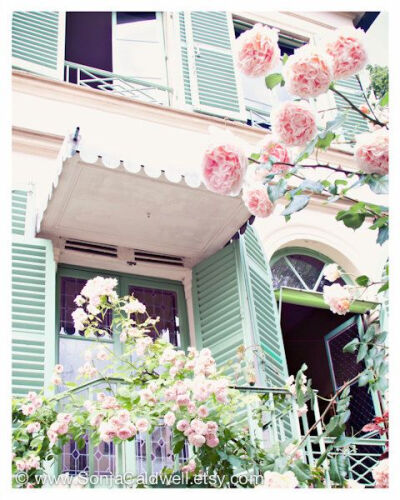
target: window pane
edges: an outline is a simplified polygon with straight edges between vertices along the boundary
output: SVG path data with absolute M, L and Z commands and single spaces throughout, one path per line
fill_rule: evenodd
M 75 297 L 79 295 L 87 280 L 78 278 L 68 277 L 61 277 L 60 282 L 60 302 L 59 306 L 60 316 L 60 334 L 77 335 L 84 335 L 82 331 L 76 332 L 74 327 L 74 323 L 72 317 L 72 312 L 78 307 L 74 302 Z M 109 328 L 111 325 L 111 314 L 109 310 L 106 315 L 103 324 L 103 328 Z
M 320 275 L 321 271 L 325 264 L 321 261 L 315 258 L 309 256 L 303 255 L 292 255 L 287 257 L 288 258 L 309 289 L 312 290 L 314 287 Z
M 156 327 L 159 333 L 164 335 L 166 339 L 176 346 L 180 346 L 180 341 L 179 322 L 177 304 L 177 296 L 175 292 L 167 290 L 158 289 L 143 287 L 129 286 L 129 293 L 132 294 L 145 305 L 149 315 L 154 318 L 159 316 L 161 320 L 157 323 Z M 156 335 L 153 331 L 152 336 Z M 144 320 L 145 316 L 141 319 Z
M 272 277 L 274 289 L 278 289 L 282 287 L 288 287 L 300 289 L 304 289 L 303 285 L 290 268 L 283 257 L 272 266 L 271 267 Z
M 322 292 L 323 292 L 323 288 L 325 285 L 330 286 L 332 285 L 332 282 L 329 281 L 322 277 L 320 282 L 317 288 L 317 291 Z M 343 286 L 346 284 L 344 280 L 341 278 L 340 278 L 333 283 L 337 283 Z

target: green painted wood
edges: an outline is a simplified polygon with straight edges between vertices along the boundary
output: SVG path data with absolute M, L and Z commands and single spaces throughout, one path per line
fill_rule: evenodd
M 54 317 L 55 267 L 51 241 L 39 239 L 28 240 L 18 236 L 14 236 L 12 244 L 12 281 L 11 285 L 12 299 L 12 393 L 16 396 L 22 396 L 31 390 L 40 391 L 45 384 L 49 383 L 50 378 L 55 359 Z
M 270 269 L 257 235 L 252 226 L 248 226 L 247 230 L 240 240 L 242 249 L 243 263 L 246 273 L 246 283 L 253 328 L 254 343 L 261 346 L 266 358 L 266 365 L 259 371 L 264 383 L 269 386 L 283 387 L 288 374 L 285 354 L 276 301 L 274 293 Z
M 342 126 L 344 138 L 348 141 L 353 141 L 356 135 L 368 131 L 368 123 L 360 114 L 353 110 L 343 109 L 342 112 L 347 114 L 345 121 Z M 362 93 L 355 75 L 347 79 L 338 81 L 336 85 L 337 89 L 341 92 L 348 98 L 358 107 L 366 104 L 365 100 Z M 334 94 L 336 105 L 339 109 L 344 107 L 348 108 L 348 104 L 341 97 L 336 94 Z
M 283 300 L 281 302 L 317 308 L 329 309 L 329 305 L 326 304 L 323 299 L 323 294 L 319 292 L 308 291 L 289 288 L 283 288 L 274 292 L 276 300 Z M 368 301 L 356 300 L 351 304 L 350 313 L 365 313 L 375 308 L 379 303 Z
M 194 11 L 189 13 L 179 13 L 179 23 L 181 46 L 182 69 L 185 99 L 186 104 L 192 105 L 195 110 L 219 116 L 227 116 L 240 119 L 244 116 L 244 108 L 239 96 L 236 71 L 232 50 L 233 30 L 231 15 L 227 12 L 205 11 Z
M 27 202 L 28 196 L 27 191 L 21 190 L 12 190 L 12 209 L 11 207 L 12 222 L 11 224 L 12 234 L 17 235 L 23 236 L 25 233 L 25 227 L 27 207 Z

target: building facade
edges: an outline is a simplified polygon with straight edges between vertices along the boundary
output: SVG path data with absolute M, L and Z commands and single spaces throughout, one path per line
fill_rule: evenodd
M 240 197 L 224 197 L 205 190 L 198 173 L 210 126 L 228 130 L 252 150 L 268 131 L 270 110 L 275 101 L 287 98 L 282 91 L 268 92 L 263 81 L 242 78 L 235 69 L 233 47 L 235 37 L 258 21 L 279 28 L 281 52 L 291 54 L 295 48 L 340 26 L 360 25 L 367 29 L 372 20 L 371 13 L 270 13 L 266 14 L 210 12 L 14 12 L 12 36 L 13 74 L 13 292 L 13 393 L 18 396 L 46 385 L 55 362 L 66 366 L 66 378 L 72 380 L 83 360 L 84 345 L 90 341 L 75 331 L 71 316 L 73 302 L 86 280 L 98 275 L 118 277 L 118 292 L 123 295 L 134 293 L 147 307 L 150 314 L 161 317 L 161 328 L 174 345 L 209 347 L 220 366 L 233 358 L 239 346 L 261 345 L 266 360 L 262 367 L 256 358 L 257 386 L 282 387 L 287 376 L 306 362 L 318 391 L 327 398 L 360 367 L 340 349 L 363 328 L 363 314 L 376 305 L 374 296 L 355 302 L 346 318 L 334 316 L 322 301 L 322 269 L 327 262 L 337 262 L 352 277 L 363 274 L 379 279 L 388 256 L 385 248 L 377 247 L 373 232 L 361 227 L 356 233 L 333 219 L 336 212 L 346 206 L 345 200 L 328 205 L 322 196 L 315 196 L 309 207 L 285 223 L 279 205 L 271 217 L 253 222 Z M 88 469 L 98 475 L 112 473 L 117 466 L 116 451 L 104 442 L 97 450 L 78 450 L 73 442 L 64 449 L 60 469 L 73 474 Z M 159 470 L 172 459 L 168 441 L 161 431 L 139 441 L 131 454 L 138 470 Z M 377 397 L 353 386 L 353 421 L 349 424 L 356 432 L 380 410 Z M 354 169 L 350 146 L 345 144 L 321 153 L 319 160 Z M 349 141 L 366 127 L 352 111 L 343 125 L 342 135 Z M 324 119 L 331 119 L 343 104 L 328 94 L 317 103 Z M 342 91 L 361 104 L 362 98 L 354 78 L 341 82 Z M 379 199 L 364 187 L 356 195 L 371 202 Z M 120 353 L 118 340 L 102 339 Z

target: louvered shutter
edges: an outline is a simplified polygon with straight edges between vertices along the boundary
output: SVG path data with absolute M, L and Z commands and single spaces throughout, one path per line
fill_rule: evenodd
M 27 191 L 21 190 L 12 190 L 12 222 L 11 226 L 12 230 L 12 234 L 24 236 L 25 232 L 25 224 L 27 208 L 27 198 L 28 196 Z
M 210 348 L 218 366 L 224 365 L 229 361 L 233 361 L 236 357 L 237 348 L 244 344 L 249 345 L 245 335 L 245 321 L 243 311 L 243 295 L 241 288 L 238 261 L 238 242 L 229 245 L 193 268 L 193 290 L 194 312 L 196 324 L 196 340 L 199 348 Z
M 250 313 L 255 343 L 261 346 L 266 358 L 266 364 L 261 371 L 261 375 L 264 379 L 264 383 L 269 386 L 283 387 L 288 374 L 283 342 L 269 264 L 266 260 L 261 244 L 255 231 L 252 226 L 248 226 L 244 236 L 240 240 L 244 265 Z
M 12 66 L 18 68 L 59 79 L 63 79 L 63 72 L 65 45 L 64 37 L 65 35 L 65 14 L 61 12 L 39 11 L 14 11 L 12 18 Z
M 234 35 L 232 17 L 228 12 L 204 11 L 189 12 L 179 13 L 179 22 L 183 79 L 185 99 L 186 104 L 192 105 L 194 110 L 219 116 L 242 120 L 246 119 L 243 101 L 239 87 L 238 77 L 234 60 L 233 47 Z
M 367 122 L 360 114 L 353 110 L 348 109 L 349 106 L 347 102 L 335 93 L 334 96 L 337 108 L 347 115 L 345 121 L 342 126 L 342 132 L 346 141 L 354 141 L 354 137 L 369 130 Z M 356 77 L 353 76 L 347 79 L 338 81 L 336 85 L 337 89 L 353 102 L 358 107 L 366 104 L 366 103 Z
M 45 385 L 49 383 L 49 377 L 55 361 L 55 335 L 54 331 L 55 315 L 55 266 L 51 242 L 43 239 L 27 239 L 20 236 L 14 236 L 12 244 L 12 282 L 11 286 L 12 296 L 12 392 L 14 396 L 22 396 L 31 390 L 38 391 Z

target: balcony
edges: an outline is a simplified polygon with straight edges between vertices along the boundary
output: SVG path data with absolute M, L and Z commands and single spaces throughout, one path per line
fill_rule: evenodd
M 112 477 L 118 474 L 130 473 L 134 476 L 158 474 L 165 467 L 177 469 L 190 458 L 193 453 L 192 447 L 186 445 L 179 455 L 174 455 L 170 442 L 171 438 L 168 428 L 161 424 L 152 434 L 138 434 L 133 441 L 125 441 L 110 448 L 111 452 L 106 458 L 107 466 L 99 466 L 100 447 L 94 448 L 89 434 L 86 438 L 84 460 L 79 462 L 80 469 L 70 470 L 65 464 L 69 454 L 64 449 L 62 469 L 73 475 L 82 472 L 91 476 L 99 476 L 99 484 L 112 486 Z M 259 432 L 265 447 L 269 448 L 287 439 L 297 439 L 300 443 L 304 437 L 303 451 L 304 461 L 309 464 L 315 464 L 332 440 L 323 436 L 322 426 L 319 422 L 320 415 L 318 403 L 315 404 L 313 410 L 298 418 L 293 404 L 283 410 L 274 403 L 274 395 L 291 395 L 288 391 L 282 388 L 240 386 L 235 388 L 246 393 L 260 393 L 264 402 L 263 411 L 263 427 Z M 349 479 L 353 479 L 367 487 L 372 487 L 374 483 L 370 470 L 375 466 L 388 441 L 372 432 L 360 437 L 352 437 L 345 449 Z M 97 391 L 102 390 L 109 384 L 116 393 L 125 383 L 122 379 L 112 378 L 100 378 L 86 383 L 78 388 L 71 389 L 55 397 L 62 407 L 82 396 L 86 399 L 94 399 Z M 325 469 L 325 479 L 327 487 L 331 487 L 329 472 Z M 315 431 L 308 434 L 310 427 L 315 427 Z M 330 452 L 327 457 L 332 457 L 336 452 Z M 236 470 L 238 475 L 247 471 Z

